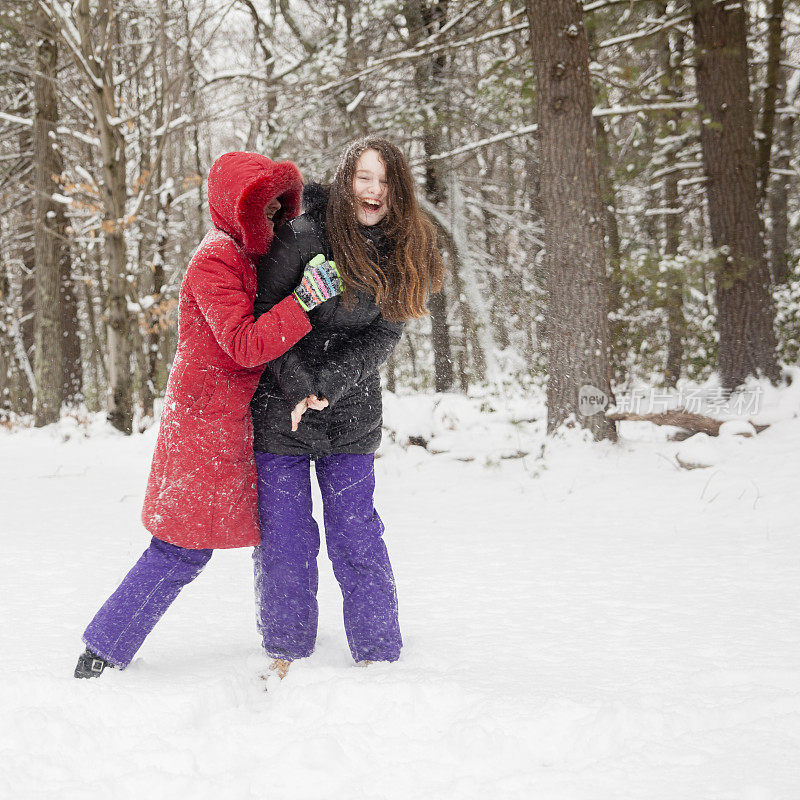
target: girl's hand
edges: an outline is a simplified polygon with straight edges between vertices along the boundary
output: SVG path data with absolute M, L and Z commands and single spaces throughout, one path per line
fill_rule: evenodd
M 291 414 L 291 431 L 297 431 L 299 423 L 304 413 L 308 408 L 308 397 L 298 403 L 292 411 Z
M 301 419 L 306 410 L 310 408 L 313 410 L 321 410 L 327 407 L 329 403 L 327 399 L 320 399 L 315 395 L 311 395 L 299 402 L 291 412 L 291 431 L 297 431 Z
M 341 294 L 343 286 L 341 278 L 334 262 L 326 260 L 324 254 L 317 254 L 306 266 L 300 284 L 293 293 L 300 306 L 307 312 L 315 308 L 325 301 Z

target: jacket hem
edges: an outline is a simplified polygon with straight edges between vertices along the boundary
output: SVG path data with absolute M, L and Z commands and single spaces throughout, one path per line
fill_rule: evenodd
M 215 542 L 198 544 L 196 539 L 192 539 L 192 544 L 186 544 L 178 538 L 154 533 L 148 530 L 149 534 L 158 540 L 174 546 L 189 550 L 204 550 L 208 549 L 215 550 L 234 549 L 254 547 L 260 543 L 260 535 L 253 538 L 250 541 L 241 543 L 221 543 Z

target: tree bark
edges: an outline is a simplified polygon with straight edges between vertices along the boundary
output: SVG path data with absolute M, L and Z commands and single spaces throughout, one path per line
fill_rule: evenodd
M 777 98 L 782 46 L 782 29 L 784 9 L 784 0 L 772 0 L 769 21 L 767 52 L 767 64 L 764 97 L 758 144 L 758 169 L 759 202 L 763 205 L 769 185 L 770 164 L 775 125 L 775 111 Z
M 768 197 L 771 223 L 770 240 L 770 261 L 773 281 L 777 284 L 786 283 L 790 277 L 788 200 L 793 177 L 790 170 L 790 162 L 793 149 L 794 125 L 794 114 L 784 114 L 778 127 L 777 148 L 774 161 L 775 173 Z M 800 86 L 800 79 L 796 78 L 788 84 L 795 90 L 786 89 L 786 105 L 793 105 L 797 99 L 797 90 Z
M 431 329 L 434 364 L 434 383 L 436 392 L 445 392 L 452 389 L 454 379 L 449 325 L 447 321 L 448 300 L 443 286 L 441 291 L 431 296 L 428 304 L 431 317 Z
M 446 191 L 438 165 L 431 157 L 441 150 L 441 123 L 438 112 L 438 103 L 441 92 L 441 81 L 446 61 L 443 53 L 418 62 L 414 74 L 415 86 L 421 102 L 426 108 L 422 135 L 425 160 L 425 196 L 433 204 L 437 206 L 446 200 Z M 448 299 L 444 285 L 440 292 L 431 296 L 429 307 L 431 318 L 431 341 L 433 353 L 435 390 L 440 393 L 452 390 L 454 379 L 450 330 L 447 319 L 448 311 Z M 412 33 L 410 45 L 431 34 L 444 22 L 446 13 L 446 0 L 430 3 L 426 0 L 409 0 L 402 6 L 408 28 Z
M 84 58 L 93 74 L 89 92 L 100 142 L 103 180 L 101 188 L 104 214 L 103 228 L 108 271 L 107 327 L 109 396 L 108 401 L 108 419 L 112 426 L 126 434 L 132 433 L 133 404 L 132 399 L 132 381 L 130 365 L 131 347 L 128 333 L 130 318 L 127 307 L 127 253 L 124 232 L 127 191 L 125 142 L 121 131 L 118 110 L 116 103 L 112 48 L 109 39 L 114 10 L 109 0 L 100 0 L 96 20 L 91 19 L 88 0 L 79 0 L 76 14 Z M 105 36 L 105 40 L 94 41 L 94 30 L 99 30 L 98 38 Z
M 34 198 L 35 187 L 32 181 L 26 176 L 22 187 L 25 197 L 20 208 L 21 222 L 19 229 L 19 253 L 21 264 L 21 300 L 15 324 L 15 358 L 18 363 L 24 358 L 25 364 L 32 367 L 35 362 L 35 227 L 33 223 L 35 213 Z M 27 380 L 20 383 L 20 392 L 16 399 L 16 410 L 20 413 L 33 413 L 35 398 L 35 384 Z M 34 146 L 31 126 L 20 126 L 18 141 L 19 151 L 31 165 L 31 174 L 33 171 Z M 17 112 L 22 118 L 32 118 L 30 104 L 27 100 L 17 108 Z
M 397 364 L 396 347 L 390 354 L 386 362 L 385 372 L 386 374 L 386 389 L 390 392 L 395 393 L 397 388 L 396 375 Z
M 589 384 L 611 397 L 603 223 L 592 115 L 592 93 L 589 80 L 589 59 L 581 6 L 576 0 L 526 0 L 538 101 L 541 163 L 541 194 L 544 213 L 548 312 L 548 433 L 552 433 L 573 416 L 598 439 L 616 439 L 616 426 L 601 413 L 582 416 L 579 401 L 580 388 Z
M 622 290 L 623 286 L 621 240 L 617 215 L 617 201 L 613 160 L 608 131 L 602 116 L 594 119 L 596 148 L 598 159 L 598 173 L 607 269 L 606 276 L 607 302 L 608 313 L 618 315 L 615 320 L 609 322 L 609 353 L 611 373 L 616 381 L 622 381 L 624 377 L 624 365 L 623 340 L 627 325 L 617 317 L 622 309 Z M 587 30 L 587 40 L 590 60 L 597 60 L 596 26 L 592 25 Z M 605 106 L 609 105 L 608 93 L 602 87 L 595 87 L 593 94 L 593 102 Z
M 83 400 L 83 367 L 77 294 L 73 274 L 72 255 L 68 239 L 62 242 L 60 265 L 61 316 L 62 342 L 62 401 L 67 404 L 77 404 Z M 63 224 L 60 228 L 66 238 L 66 218 L 63 217 Z M 63 215 L 63 206 L 59 211 Z
M 598 156 L 600 197 L 603 219 L 604 240 L 607 247 L 606 253 L 608 266 L 606 283 L 608 312 L 620 312 L 622 304 L 622 267 L 621 242 L 616 209 L 617 205 L 613 171 L 613 164 L 607 130 L 601 117 L 594 120 Z M 620 382 L 624 377 L 624 358 L 620 350 L 625 325 L 617 319 L 609 327 L 609 349 L 612 375 Z
M 475 259 L 469 248 L 466 225 L 466 209 L 459 180 L 453 175 L 448 210 L 441 209 L 425 198 L 421 198 L 421 206 L 430 216 L 438 228 L 452 257 L 451 272 L 454 287 L 459 299 L 462 321 L 462 355 L 471 350 L 476 373 L 489 383 L 498 383 L 501 378 L 497 357 L 497 346 L 487 302 L 479 288 Z M 466 365 L 460 365 L 462 391 L 467 392 Z
M 3 397 L 7 399 L 10 410 L 16 413 L 25 414 L 30 413 L 35 386 L 34 375 L 25 349 L 18 316 L 10 306 L 5 305 L 0 323 L 3 327 L 3 357 L 6 363 L 5 371 L 0 375 L 5 381 L 2 387 Z M 0 292 L 4 292 L 1 299 L 6 300 L 5 293 L 9 288 L 8 274 L 5 270 L 0 282 Z
M 664 374 L 664 382 L 667 387 L 675 387 L 681 375 L 682 370 L 686 324 L 683 307 L 683 300 L 685 276 L 683 269 L 675 264 L 680 242 L 680 229 L 681 223 L 679 214 L 675 212 L 665 214 L 665 230 L 664 255 L 670 259 L 672 265 L 665 275 L 667 285 L 665 303 L 667 317 L 668 335 L 667 353 Z M 664 187 L 664 196 L 665 208 L 676 209 L 679 202 L 678 177 L 679 173 L 675 171 L 665 176 Z
M 60 323 L 61 333 L 62 367 L 62 404 L 79 404 L 83 399 L 83 368 L 80 325 L 77 291 L 73 276 L 73 254 L 68 233 L 68 222 L 66 214 L 66 206 L 62 203 L 53 203 L 54 229 L 60 242 L 59 272 L 61 317 Z M 54 174 L 62 174 L 64 170 L 64 158 L 59 147 L 52 150 L 55 161 Z M 48 33 L 54 52 L 58 45 L 57 33 L 44 15 L 40 14 L 43 24 L 50 24 Z M 55 93 L 57 75 L 55 72 L 49 76 L 54 94 L 53 103 L 57 99 Z
M 63 395 L 61 262 L 64 221 L 63 212 L 52 198 L 58 187 L 54 177 L 61 173 L 61 164 L 51 135 L 55 132 L 58 116 L 57 100 L 54 81 L 57 61 L 57 49 L 54 29 L 44 14 L 38 13 L 36 19 L 37 42 L 35 53 L 34 104 L 33 128 L 35 181 L 34 201 L 35 249 L 35 350 L 36 354 L 35 367 L 36 399 L 34 419 L 37 427 L 55 422 L 59 418 Z
M 683 307 L 685 277 L 684 270 L 676 264 L 681 235 L 681 217 L 677 210 L 680 204 L 679 189 L 679 171 L 675 169 L 667 172 L 664 177 L 664 207 L 668 210 L 664 217 L 664 254 L 672 265 L 665 275 L 667 286 L 664 301 L 667 315 L 668 335 L 667 355 L 664 372 L 664 382 L 667 387 L 675 387 L 681 375 L 683 361 L 686 324 Z M 684 34 L 675 32 L 676 46 L 673 52 L 670 31 L 661 33 L 661 93 L 668 101 L 679 101 L 683 98 L 682 77 L 679 65 L 682 60 L 684 51 Z M 681 112 L 674 110 L 666 113 L 663 123 L 663 135 L 675 137 L 680 132 Z M 664 151 L 664 166 L 669 167 L 676 162 L 680 145 L 672 143 Z M 668 11 L 666 3 L 661 2 L 656 4 L 657 13 L 663 17 Z
M 186 42 L 184 53 L 184 67 L 187 77 L 187 102 L 191 119 L 196 121 L 200 118 L 197 81 L 198 70 L 194 62 L 194 50 L 192 36 L 192 28 L 189 3 L 183 3 L 183 32 Z M 204 215 L 203 170 L 202 164 L 200 126 L 200 122 L 196 122 L 191 126 L 190 147 L 186 149 L 191 156 L 194 178 L 197 182 L 197 193 L 194 220 L 194 238 L 196 242 L 202 241 L 205 226 Z
M 19 361 L 20 342 L 19 327 L 15 312 L 15 298 L 13 294 L 10 272 L 10 258 L 7 251 L 8 227 L 3 220 L 0 220 L 0 408 L 16 413 L 22 413 L 21 402 L 26 388 L 24 371 Z
M 769 275 L 764 252 L 761 220 L 759 215 L 753 115 L 749 97 L 748 66 L 746 43 L 745 14 L 742 4 L 701 0 L 692 0 L 692 11 L 697 53 L 696 74 L 698 97 L 701 108 L 701 139 L 712 241 L 719 254 L 716 266 L 716 299 L 719 336 L 718 365 L 722 386 L 731 391 L 749 376 L 763 375 L 775 382 L 779 376 Z

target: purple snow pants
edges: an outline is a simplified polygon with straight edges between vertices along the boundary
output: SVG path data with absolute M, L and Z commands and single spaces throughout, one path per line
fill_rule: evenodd
M 317 592 L 318 582 L 317 557 L 320 545 L 319 529 L 313 517 L 309 456 L 279 456 L 256 451 L 261 532 L 261 544 L 253 551 L 258 625 L 267 655 L 290 660 L 308 656 L 314 651 L 318 617 Z M 314 461 L 322 496 L 327 551 L 343 595 L 344 622 L 350 650 L 355 661 L 397 661 L 402 646 L 394 578 L 383 538 L 383 525 L 373 505 L 374 479 L 374 455 L 336 454 Z
M 149 633 L 177 596 L 183 587 L 197 577 L 212 556 L 213 549 L 186 549 L 153 538 L 150 544 L 119 586 L 100 609 L 84 632 L 83 641 L 95 653 L 116 666 L 123 668 L 129 664 Z

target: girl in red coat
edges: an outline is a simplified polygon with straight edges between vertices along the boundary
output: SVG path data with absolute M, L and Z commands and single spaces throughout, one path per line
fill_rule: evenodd
M 181 286 L 179 304 L 179 343 L 170 374 L 142 515 L 143 523 L 153 537 L 149 547 L 90 623 L 83 636 L 87 648 L 76 666 L 75 677 L 97 677 L 107 665 L 124 668 L 182 588 L 199 574 L 216 548 L 251 547 L 260 542 L 253 447 L 249 405 L 265 363 L 281 355 L 311 330 L 307 312 L 340 291 L 340 281 L 334 265 L 328 263 L 307 268 L 297 289 L 254 322 L 253 307 L 256 290 L 255 261 L 269 250 L 274 230 L 299 213 L 302 177 L 292 162 L 275 162 L 255 153 L 227 153 L 216 160 L 208 176 L 209 207 L 215 228 L 208 232 L 190 262 Z M 312 407 L 323 408 L 325 404 L 312 398 Z

